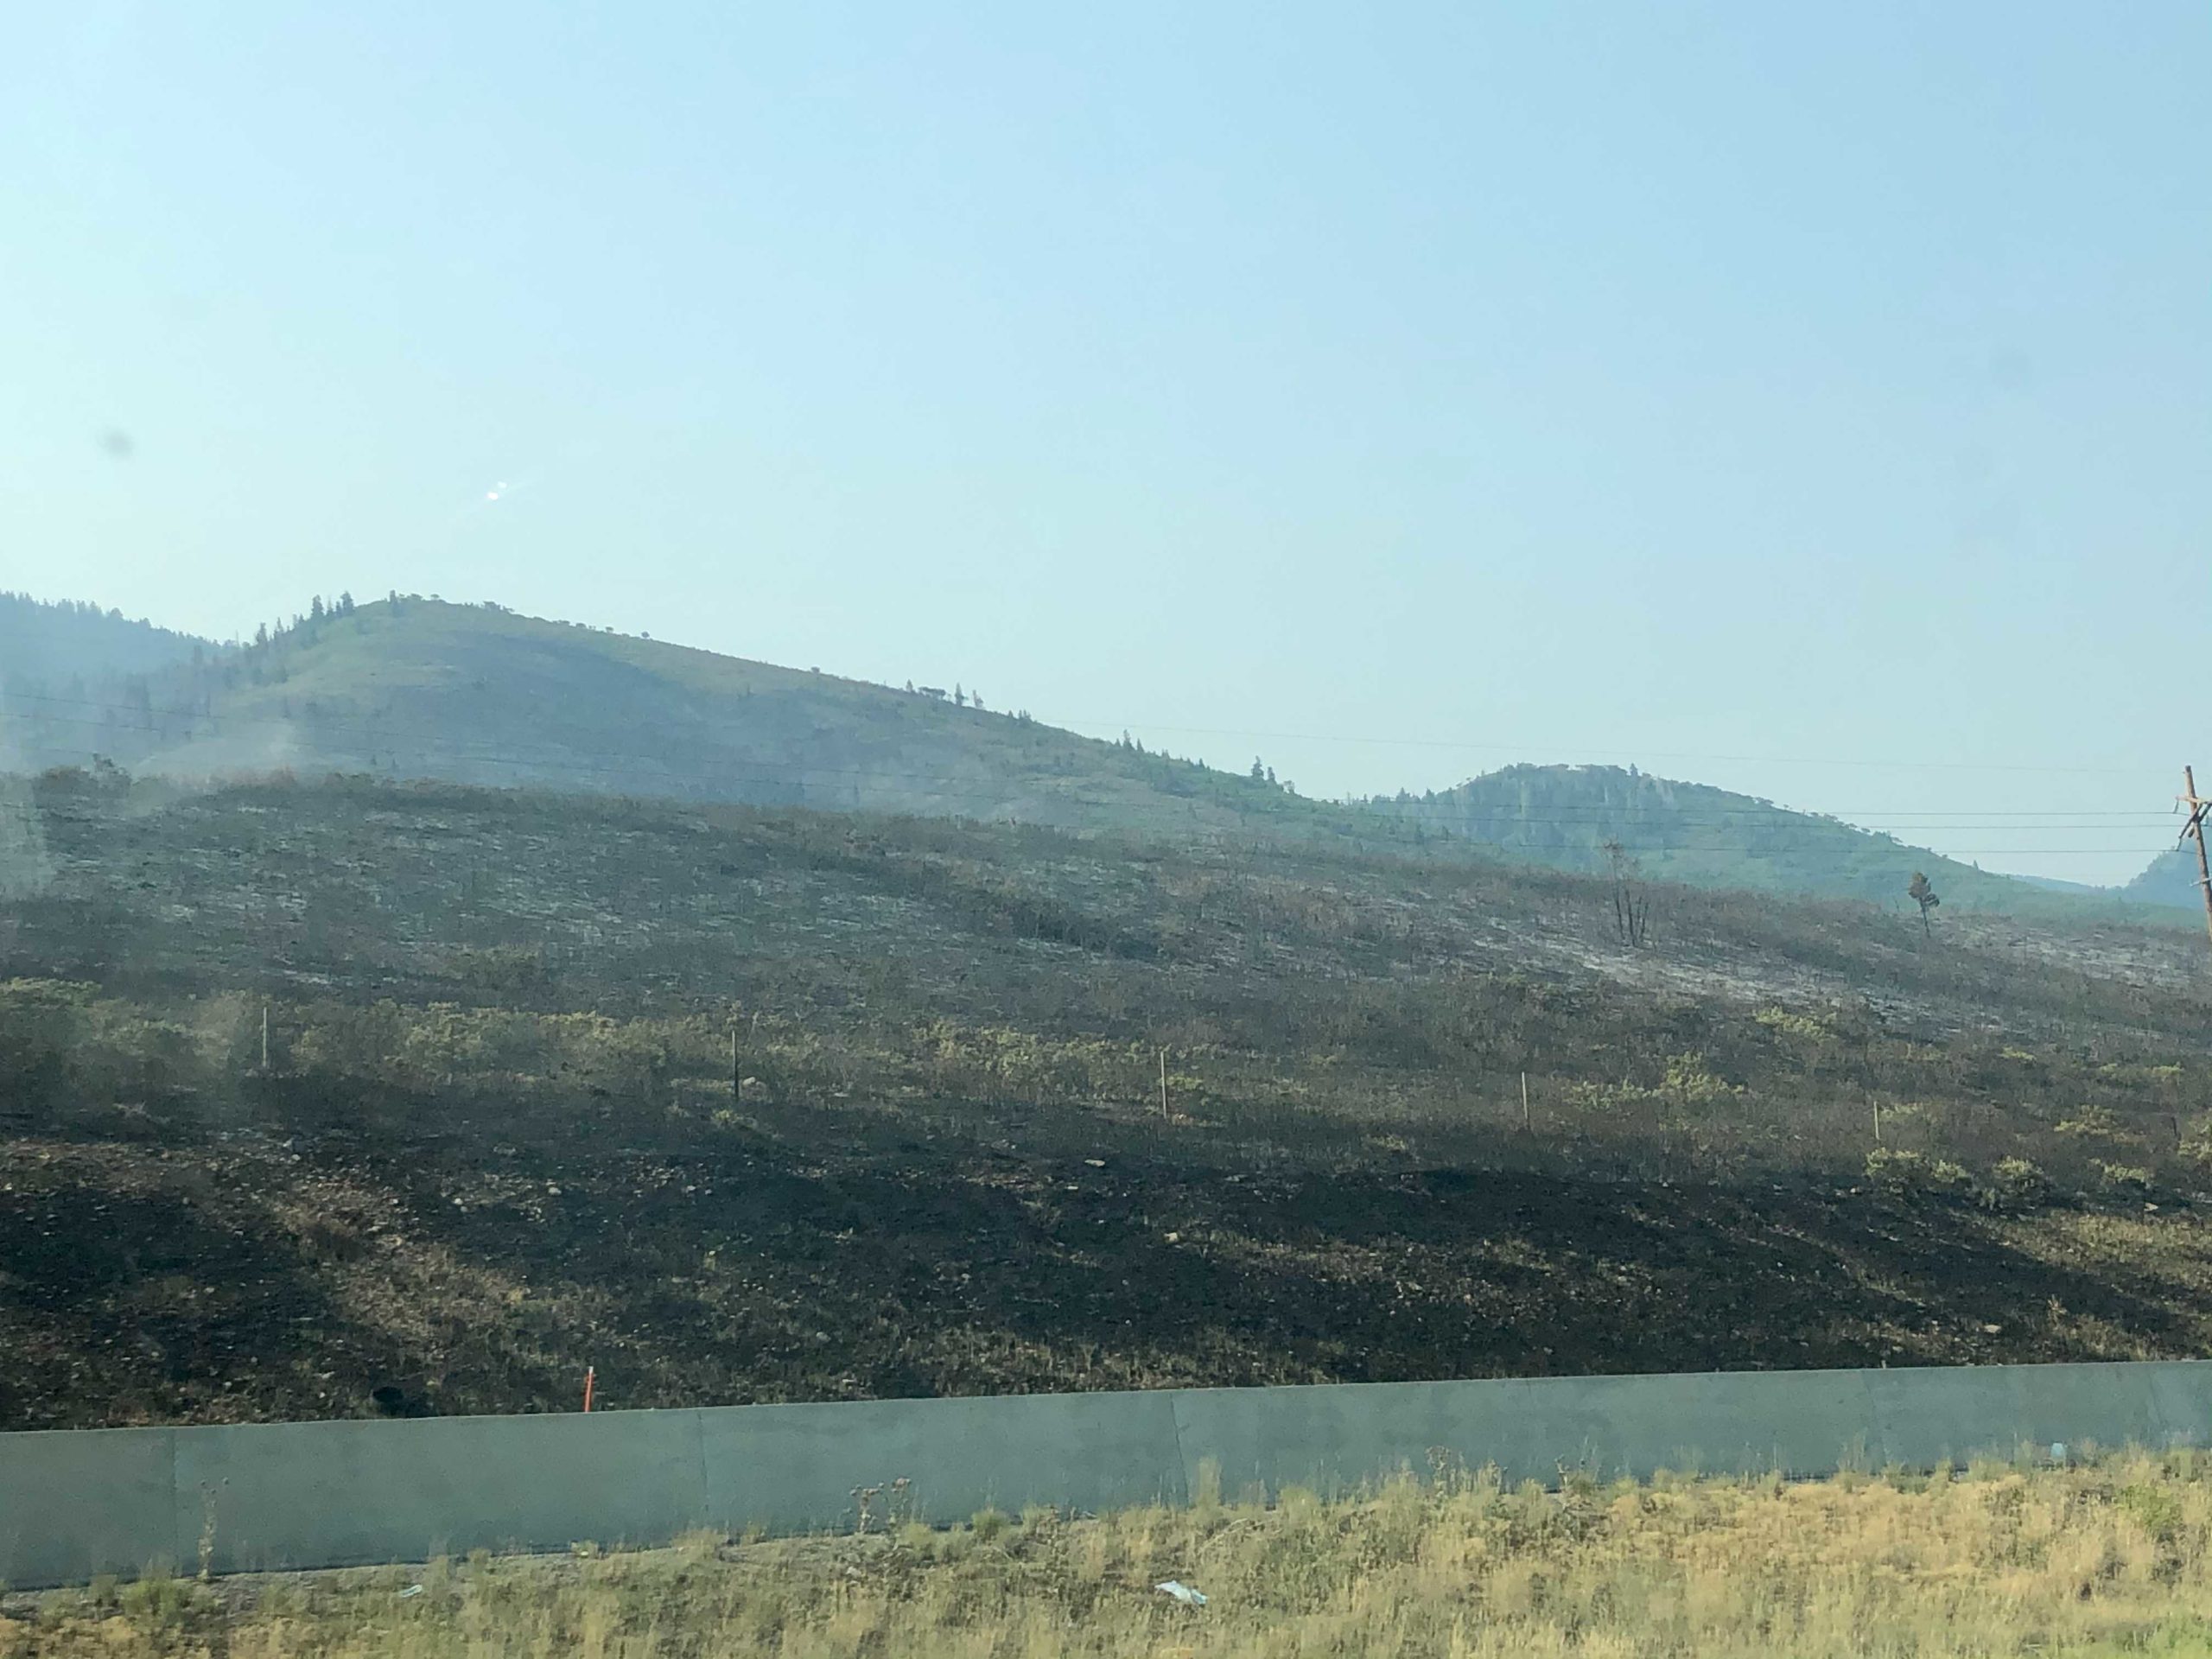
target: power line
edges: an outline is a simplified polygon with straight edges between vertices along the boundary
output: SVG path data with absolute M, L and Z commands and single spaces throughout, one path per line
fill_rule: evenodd
M 802 799 L 777 804 L 842 810 L 868 804 L 861 800 L 804 800 L 810 781 L 845 778 L 873 784 L 915 783 L 929 804 L 983 803 L 1009 813 L 1025 791 L 1071 776 L 1048 769 L 1028 772 L 985 790 L 926 786 L 982 782 L 971 774 L 878 770 L 752 760 L 741 770 L 657 766 L 625 753 L 613 766 L 465 748 L 435 730 L 372 727 L 345 716 L 314 715 L 304 721 L 171 710 L 161 718 L 188 724 L 183 741 L 230 725 L 324 734 L 334 727 L 381 739 L 429 745 L 446 762 L 628 779 L 653 794 L 690 785 L 753 785 L 799 791 Z M 1653 828 L 1754 830 L 1756 842 L 1719 838 L 1636 842 L 1638 854 L 1781 852 L 1800 843 L 1864 835 L 1892 842 L 1897 849 L 1956 860 L 1982 856 L 2156 856 L 2159 847 L 2008 847 L 1937 849 L 1912 847 L 1886 831 L 1865 830 L 1833 814 L 1808 814 L 1760 804 L 1742 808 L 1658 809 Z M 1529 827 L 1596 828 L 1633 836 L 1640 805 L 1571 807 L 1524 814 L 1451 797 L 1401 801 L 1382 796 L 1348 804 L 1369 814 L 1377 839 L 1389 840 L 1389 824 L 1441 819 L 1454 839 L 1510 853 L 1572 850 L 1510 837 L 1513 831 Z M 1905 827 L 1922 834 L 2004 829 L 2036 835 L 2152 824 L 2171 813 L 2049 809 L 1985 813 L 1984 817 L 1929 821 L 1935 814 L 1863 814 L 1923 818 Z M 1102 801 L 1070 792 L 1065 804 L 1104 806 L 1124 818 L 1187 824 L 1200 804 Z M 35 695 L 29 700 L 145 718 L 149 707 Z M 0 709 L 4 718 L 115 731 L 111 721 Z M 1204 804 L 1248 819 L 1245 804 L 1217 793 Z M 1205 768 L 1204 773 L 1237 788 L 1249 781 L 1238 772 Z M 1100 783 L 1149 781 L 1141 777 L 1077 780 L 1073 790 Z M 118 731 L 118 736 L 167 737 L 142 728 Z M 615 756 L 616 753 L 563 747 L 560 753 Z M 1308 808 L 1340 804 L 1309 798 L 1294 798 Z M 1169 765 L 1195 765 L 1159 755 L 1145 757 Z
M 1833 766 L 1879 769 L 2010 772 L 2034 773 L 2136 776 L 2155 770 L 2150 764 L 2124 766 L 2058 765 L 1805 756 L 1755 755 L 1624 747 L 1619 753 L 1639 758 L 1772 765 Z M 1551 747 L 1535 743 L 1262 731 L 1255 729 L 1195 727 L 1135 721 L 1104 721 L 1077 716 L 1061 716 L 1086 725 L 1200 734 L 1256 738 L 1265 741 L 1301 741 L 1523 753 Z
M 1624 748 L 1617 752 L 1638 758 L 1768 765 L 1836 766 L 1870 769 L 1980 771 L 2049 775 L 2139 776 L 2156 770 L 2149 764 L 2132 766 L 2011 763 L 1895 759 L 1870 760 L 1843 756 L 1765 755 L 1688 751 Z M 1092 727 L 1275 741 L 1522 753 L 1547 749 L 1549 746 L 1523 741 L 1434 739 L 1375 734 L 1305 733 L 1168 724 L 1139 720 L 1061 716 L 1062 720 Z M 814 677 L 777 664 L 756 664 L 743 658 L 721 658 L 802 683 Z M 893 698 L 914 696 L 891 686 L 833 677 Z M 671 645 L 670 648 L 719 657 L 716 653 Z M 1046 727 L 1084 737 L 1067 727 Z M 1005 710 L 978 711 L 1012 718 Z M 89 702 L 86 706 L 114 707 Z M 19 701 L 36 695 L 23 693 Z M 1086 740 L 1110 743 L 1110 739 Z
M 1763 755 L 1694 751 L 1637 749 L 1637 758 L 1764 765 L 2080 775 L 2139 776 L 2158 770 L 2150 761 L 2129 766 L 2024 763 L 1891 758 L 1874 760 L 1834 756 Z M 1133 719 L 1062 715 L 1061 720 L 1093 727 L 1271 741 L 1522 753 L 1551 748 L 1550 744 L 1333 733 L 1293 732 L 1174 724 Z M 670 640 L 648 640 L 576 622 L 524 616 L 500 607 L 499 613 L 556 632 L 564 639 L 576 632 L 631 640 L 721 660 L 801 681 L 812 677 L 779 664 L 761 663 Z M 132 626 L 209 647 L 226 657 L 243 657 L 254 649 L 281 648 L 290 632 L 282 626 L 266 647 L 250 646 L 238 639 L 222 641 L 162 626 L 144 619 L 124 619 Z M 838 680 L 894 696 L 907 695 L 889 685 L 836 675 Z M 24 594 L 12 596 L 42 608 L 68 610 L 74 601 L 43 601 Z M 142 672 L 161 672 L 186 664 L 181 656 L 174 661 Z M 39 639 L 48 637 L 33 629 L 0 636 Z M 461 609 L 475 609 L 463 601 L 428 601 Z M 109 613 L 93 606 L 91 613 L 100 620 L 113 620 Z M 291 648 L 304 649 L 315 643 L 311 636 Z M 295 623 L 310 620 L 304 613 L 295 613 Z
M 2018 847 L 1975 847 L 1941 849 L 1898 843 L 1896 852 L 1952 862 L 1984 856 L 2101 857 L 2126 855 L 2150 860 L 2172 849 L 2169 847 L 2128 846 L 2086 848 Z M 1681 854 L 1724 854 L 1750 856 L 1803 849 L 1709 839 L 1692 842 L 1623 842 L 1624 850 L 1634 856 Z M 1587 843 L 1546 843 L 1491 840 L 1473 834 L 1451 836 L 1446 844 L 1507 855 L 1587 854 L 1594 856 L 1601 849 Z M 1190 819 L 1162 810 L 1132 810 L 1112 827 L 1131 827 L 1143 822 L 1188 829 Z M 770 811 L 838 810 L 798 802 L 771 803 L 714 803 Z M 1370 836 L 1357 828 L 1342 828 L 1339 835 L 1402 846 L 1402 839 L 1379 833 Z M 1216 835 L 1245 832 L 1243 828 L 1217 823 L 1200 825 Z M 2006 872 L 1987 871 L 1978 873 L 2007 880 L 2021 879 Z M 671 805 L 698 804 L 671 799 Z M 882 816 L 899 816 L 878 808 Z M 29 819 L 29 810 L 15 814 Z
M 1935 849 L 1906 843 L 1887 832 L 1796 814 L 1761 821 L 1752 810 L 1701 819 L 1669 816 L 1661 825 L 1757 830 L 1757 842 L 1711 837 L 1661 842 L 1637 839 L 1630 849 L 1637 853 L 1761 852 L 1787 850 L 1793 837 L 1800 846 L 1861 837 L 1894 843 L 1897 849 L 1955 859 L 1993 855 L 2156 855 L 2164 846 L 2072 848 L 2042 846 Z M 640 792 L 651 795 L 681 785 L 759 785 L 801 790 L 802 799 L 753 804 L 848 810 L 853 801 L 802 798 L 809 774 L 945 782 L 970 781 L 948 774 L 875 773 L 857 770 L 794 767 L 797 775 L 765 776 L 738 771 L 671 772 L 642 765 L 596 766 L 461 751 L 444 757 L 480 766 L 563 771 L 632 780 L 652 787 Z M 1464 812 L 1442 824 L 1458 841 L 1511 851 L 1571 851 L 1575 842 L 1547 843 L 1481 833 L 1485 826 L 1499 832 L 1529 827 L 1605 829 L 1616 835 L 1633 835 L 1635 825 L 1617 817 L 1487 816 L 1469 820 Z M 1454 802 L 1392 804 L 1388 809 L 1292 797 L 1306 808 L 1332 808 L 1363 815 L 1366 829 L 1382 841 L 1414 814 L 1444 815 L 1458 810 Z M 1024 799 L 1023 784 L 1049 783 L 1065 773 L 1033 773 L 986 791 L 930 788 L 914 792 L 931 804 L 983 803 L 1009 810 Z M 1200 802 L 1193 798 L 1180 810 L 1169 801 L 1110 801 L 1070 792 L 1052 804 L 1103 806 L 1123 817 L 1183 823 L 1198 816 Z M 1919 831 L 2009 829 L 2016 832 L 2055 833 L 2124 825 L 1961 823 L 1910 826 Z M 1246 821 L 1251 817 L 1234 798 L 1204 802 Z M 898 805 L 876 803 L 871 810 L 896 813 Z
M 318 714 L 302 719 L 153 709 L 138 705 L 31 694 L 11 698 L 188 724 L 193 728 L 175 738 L 156 728 L 116 728 L 111 721 L 0 709 L 0 717 L 51 725 L 75 726 L 174 741 L 228 734 L 237 727 L 322 734 L 334 728 L 392 744 L 435 744 L 445 759 L 492 765 L 657 778 L 667 775 L 636 753 L 547 745 L 543 760 L 509 748 L 499 751 L 468 748 L 437 728 L 376 726 L 353 717 Z M 1841 823 L 1844 817 L 1949 821 L 1955 810 L 1885 811 L 1857 809 L 1810 813 L 1765 804 L 1744 808 L 1658 808 L 1668 821 L 1727 823 L 1763 810 L 1803 818 L 1836 820 L 1835 828 L 1857 829 Z M 2054 819 L 2154 823 L 2171 817 L 2171 810 L 2052 809 L 1981 811 L 1978 817 L 1955 821 L 1915 823 L 1917 830 L 1992 828 L 1985 820 Z M 752 758 L 744 766 L 798 779 L 845 777 L 884 781 L 975 783 L 973 774 L 823 766 L 804 761 L 780 762 Z M 1478 816 L 1484 809 L 1452 798 L 1448 790 L 1441 799 L 1402 799 L 1377 795 L 1352 803 L 1387 816 L 1427 810 Z M 1626 804 L 1620 810 L 1594 805 L 1510 817 L 1514 823 L 1618 823 Z M 756 772 L 746 773 L 715 772 L 719 779 L 755 782 L 777 781 Z M 1207 767 L 1206 775 L 1242 783 L 1245 774 L 1229 769 Z M 615 760 L 613 767 L 586 764 L 574 756 Z M 1037 779 L 1069 776 L 1041 769 L 1027 775 Z M 1148 753 L 1144 758 L 1195 766 L 1165 755 Z M 1500 816 L 1503 809 L 1487 807 L 1489 816 Z M 1299 798 L 1326 804 L 1320 797 Z
M 1894 843 L 1897 849 L 1953 859 L 1997 855 L 2156 855 L 2164 845 L 2078 848 L 2043 846 L 1938 849 L 1915 846 L 1882 831 L 1838 823 L 1770 821 L 1758 826 L 1758 841 L 1724 840 L 1718 836 L 1661 842 L 1635 838 L 1628 849 L 1637 853 L 1759 852 L 1784 849 L 1793 837 L 1800 847 L 1859 838 Z M 1530 816 L 1462 823 L 1454 818 L 1443 825 L 1466 843 L 1522 851 L 1573 850 L 1573 842 L 1548 843 L 1482 833 L 1485 827 L 1504 832 L 1527 827 L 1605 830 L 1617 836 L 1633 836 L 1635 825 L 1615 819 Z M 664 788 L 690 783 L 804 787 L 804 778 L 765 777 L 740 772 L 668 772 L 647 767 L 569 766 L 557 769 L 627 779 Z M 985 803 L 1007 810 L 1035 795 L 1019 787 L 1024 781 L 1047 781 L 1061 774 L 1042 773 L 987 791 L 937 788 L 913 791 L 929 803 Z M 1179 811 L 1173 802 L 1108 801 L 1070 793 L 1051 804 L 1103 806 L 1125 818 L 1148 817 L 1154 822 L 1187 823 L 1202 803 L 1192 799 Z M 1364 830 L 1382 840 L 1413 810 L 1446 812 L 1451 803 L 1384 810 L 1297 798 L 1302 805 L 1363 814 Z M 2057 833 L 2120 825 L 1962 823 L 1912 825 L 1919 832 L 1999 830 L 2031 833 Z M 732 804 L 849 810 L 852 802 L 819 798 Z M 465 757 L 475 765 L 555 769 L 550 763 L 479 754 Z M 1742 828 L 1748 813 L 1688 823 L 1724 830 Z M 896 814 L 898 806 L 861 802 L 864 809 Z M 1217 800 L 1202 804 L 1235 812 L 1236 802 Z M 925 774 L 880 774 L 913 779 Z
M 2171 845 L 2077 848 L 2029 847 L 1982 847 L 1937 849 L 1899 842 L 1895 851 L 1948 860 L 1998 855 L 2074 856 L 2154 855 L 2171 850 Z M 1634 855 L 1725 853 L 1748 855 L 1792 849 L 1776 846 L 1771 834 L 1758 842 L 1708 838 L 1681 841 L 1624 841 L 1624 850 Z M 1596 853 L 1602 849 L 1593 843 L 1495 840 L 1471 833 L 1449 837 L 1456 844 L 1508 854 Z M 1188 818 L 1163 804 L 1128 803 L 1116 807 L 1126 817 L 1188 824 Z M 712 803 L 768 810 L 824 810 L 823 807 L 802 802 Z M 947 794 L 937 798 L 1004 801 L 1002 795 L 964 796 Z M 10 815 L 29 819 L 33 809 L 25 804 Z M 1361 827 L 1346 827 L 1339 831 L 1358 838 Z M 1217 823 L 1208 827 L 1218 832 L 1230 832 L 1232 827 Z M 893 817 L 899 814 L 878 807 L 871 810 Z M 1374 839 L 1388 842 L 1396 838 L 1380 833 Z M 698 804 L 671 800 L 674 805 Z

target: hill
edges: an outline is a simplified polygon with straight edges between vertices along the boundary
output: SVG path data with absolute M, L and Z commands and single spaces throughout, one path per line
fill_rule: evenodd
M 1271 836 L 1361 848 L 1381 843 L 1444 857 L 1495 852 L 1585 873 L 1608 867 L 1605 842 L 1617 840 L 1646 876 L 1714 887 L 1813 893 L 1897 906 L 1915 868 L 1928 872 L 1949 907 L 2085 914 L 2096 895 L 2056 893 L 1907 847 L 1895 839 L 1711 788 L 1606 768 L 1517 766 L 1437 794 L 1346 806 L 1304 799 L 1258 779 L 1073 734 L 976 702 L 782 667 L 474 606 L 396 595 L 374 604 L 325 607 L 231 656 L 168 662 L 115 696 L 22 687 L 0 702 L 21 767 L 89 764 L 96 755 L 148 775 L 188 779 L 287 769 L 864 812 L 906 813 L 1199 837 Z
M 2139 905 L 2176 907 L 2200 916 L 2204 909 L 2195 848 L 2183 845 L 2162 853 L 2140 873 L 2118 891 L 2127 901 Z
M 2117 890 L 2093 884 L 2047 876 L 2031 874 L 2020 874 L 2012 878 L 2040 889 L 2085 897 L 2109 899 L 2116 896 Z
M 42 601 L 23 594 L 0 591 L 0 662 L 6 665 L 0 679 L 13 686 L 59 686 L 77 679 L 90 683 L 151 673 L 224 650 L 216 642 L 124 617 L 121 612 L 78 601 Z
M 473 606 L 394 595 L 385 601 L 316 611 L 224 660 L 173 664 L 127 706 L 23 695 L 5 704 L 27 766 L 87 765 L 95 754 L 146 775 L 191 779 L 283 769 L 822 809 L 950 816 L 1092 828 L 1134 825 L 1204 833 L 1268 823 L 1296 832 L 1384 839 L 1400 831 L 1299 798 L 1260 781 L 1066 732 L 938 692 L 903 690 Z
M 1992 873 L 1829 817 L 1794 811 L 1752 797 L 1612 766 L 1521 765 L 1484 775 L 1443 791 L 1376 799 L 1369 804 L 1386 816 L 1500 849 L 1513 857 L 1592 874 L 1621 868 L 1648 879 L 1706 887 L 1856 899 L 1894 908 L 1903 906 L 1912 874 L 1925 873 L 1947 907 L 2058 916 L 2118 908 L 2121 895 L 2075 884 L 2036 881 Z
M 33 767 L 87 753 L 80 742 L 55 747 L 47 739 L 66 729 L 53 723 L 57 717 L 81 716 L 95 707 L 125 711 L 143 707 L 150 694 L 150 677 L 169 670 L 219 658 L 225 649 L 214 642 L 124 617 L 121 612 L 78 601 L 41 601 L 22 594 L 0 592 L 0 770 Z M 86 734 L 80 727 L 68 732 L 73 739 Z
M 1861 906 L 1664 888 L 1645 944 L 1618 941 L 1605 881 L 1544 870 L 1258 838 L 1242 842 L 419 785 L 274 780 L 205 791 L 56 773 L 14 800 L 18 880 L 0 944 L 0 1427 L 367 1413 L 373 1389 L 433 1410 L 568 1409 L 587 1363 L 620 1405 L 1106 1386 L 2185 1354 L 2212 1342 L 2212 1233 L 2198 1217 L 2212 1091 L 2201 1044 L 2212 1000 L 2199 939 L 2136 926 L 2064 927 L 1942 912 L 1934 930 Z

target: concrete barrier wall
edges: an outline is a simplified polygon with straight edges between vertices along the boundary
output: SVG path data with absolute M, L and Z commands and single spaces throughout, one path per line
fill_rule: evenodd
M 29 1588 L 163 1566 L 228 1571 L 420 1560 L 445 1552 L 663 1542 L 690 1529 L 840 1530 L 856 1524 L 861 1491 L 873 1514 L 957 1521 L 987 1505 L 1090 1510 L 1188 1497 L 1210 1477 L 1231 1497 L 1294 1484 L 1339 1492 L 1405 1468 L 1494 1464 L 1513 1481 L 1584 1468 L 1602 1478 L 1658 1470 L 1806 1475 L 2014 1452 L 2019 1446 L 2212 1444 L 2212 1364 L 2177 1363 L 1564 1378 L 995 1397 L 566 1414 L 0 1434 L 0 1584 Z

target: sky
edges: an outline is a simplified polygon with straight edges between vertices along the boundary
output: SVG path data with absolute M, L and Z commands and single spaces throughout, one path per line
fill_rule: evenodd
M 996 707 L 1243 768 L 1255 752 L 1310 796 L 1440 787 L 1513 760 L 1629 763 L 1869 823 L 1995 868 L 2112 881 L 2172 842 L 2171 798 L 2207 731 L 2203 631 L 2212 611 L 2212 10 L 2192 0 L 2059 3 L 963 6 L 78 4 L 20 13 L 0 67 L 0 588 L 86 599 L 221 638 L 333 593 L 435 592 L 874 680 L 977 686 Z

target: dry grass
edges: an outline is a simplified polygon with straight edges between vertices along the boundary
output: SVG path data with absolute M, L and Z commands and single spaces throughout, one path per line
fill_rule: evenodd
M 665 1550 L 469 1561 L 201 1586 L 163 1579 L 16 1599 L 0 1629 L 0 1656 L 913 1656 L 913 1659 L 1044 1659 L 1046 1656 L 1795 1655 L 2212 1652 L 2212 1467 L 2179 1454 L 2120 1456 L 2083 1468 L 2027 1470 L 1997 1465 L 1926 1477 L 1841 1477 L 1811 1484 L 1679 1480 L 1508 1491 L 1482 1474 L 1428 1488 L 1403 1479 L 1354 1501 L 1326 1503 L 1294 1490 L 1270 1508 L 1210 1503 L 1069 1521 L 1044 1511 L 946 1530 L 734 1545 L 704 1535 Z M 1200 1586 L 1211 1605 L 1185 1608 L 1152 1588 L 1168 1577 Z

